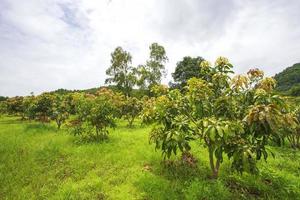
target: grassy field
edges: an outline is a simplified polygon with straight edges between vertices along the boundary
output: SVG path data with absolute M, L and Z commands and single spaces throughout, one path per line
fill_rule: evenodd
M 154 146 L 149 144 L 148 135 L 151 127 L 142 127 L 137 123 L 134 128 L 127 128 L 125 122 L 120 121 L 117 128 L 111 131 L 108 142 L 100 143 L 79 143 L 74 136 L 70 135 L 65 127 L 58 132 L 54 124 L 48 124 L 44 125 L 36 122 L 21 122 L 17 118 L 4 117 L 0 119 L 0 199 L 115 199 L 202 199 L 300 199 L 300 153 L 287 147 L 272 148 L 276 155 L 276 159 L 270 158 L 267 163 L 261 161 L 260 165 L 261 173 L 257 176 L 245 174 L 241 175 L 231 172 L 229 162 L 225 161 L 221 167 L 221 174 L 218 180 L 209 179 L 210 172 L 206 150 L 197 142 L 193 143 L 193 153 L 198 161 L 196 167 L 189 167 L 179 162 L 171 162 L 167 165 L 162 164 L 161 153 L 154 151 Z

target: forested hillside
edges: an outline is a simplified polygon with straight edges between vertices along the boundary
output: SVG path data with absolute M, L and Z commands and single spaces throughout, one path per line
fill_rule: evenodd
M 300 96 L 300 63 L 297 63 L 292 66 L 287 68 L 281 72 L 275 75 L 274 79 L 275 78 L 277 82 L 277 90 L 281 92 L 283 92 L 289 95 L 296 96 Z

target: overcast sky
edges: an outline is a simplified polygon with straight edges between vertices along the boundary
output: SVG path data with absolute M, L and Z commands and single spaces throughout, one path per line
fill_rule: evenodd
M 244 73 L 250 68 L 257 67 L 263 69 L 267 75 L 272 75 L 293 64 L 300 61 L 300 0 L 173 0 L 47 0 L 0 0 L 0 96 L 27 95 L 31 92 L 38 94 L 43 91 L 55 90 L 59 88 L 78 89 L 97 87 L 103 84 L 106 77 L 105 70 L 110 66 L 110 54 L 118 45 L 132 53 L 134 65 L 144 63 L 148 56 L 148 47 L 153 42 L 157 42 L 165 47 L 170 62 L 166 65 L 168 74 L 164 82 L 168 82 L 177 62 L 184 56 L 200 56 L 212 62 L 219 56 L 227 56 L 234 65 L 236 73 Z

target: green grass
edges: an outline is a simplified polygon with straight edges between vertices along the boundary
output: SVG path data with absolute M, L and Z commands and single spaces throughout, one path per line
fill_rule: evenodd
M 241 175 L 231 172 L 228 160 L 221 165 L 220 179 L 216 180 L 209 179 L 210 172 L 206 150 L 197 143 L 193 143 L 193 153 L 198 161 L 196 167 L 191 167 L 178 163 L 166 165 L 162 165 L 160 152 L 154 150 L 154 146 L 149 144 L 148 139 L 149 127 L 141 127 L 137 123 L 133 129 L 126 127 L 126 122 L 120 121 L 117 128 L 111 131 L 108 141 L 101 143 L 78 143 L 77 139 L 68 133 L 66 127 L 58 132 L 54 124 L 48 124 L 44 125 L 36 122 L 23 122 L 11 117 L 1 117 L 0 122 L 0 199 L 117 199 L 231 199 L 300 199 L 300 153 L 287 147 L 277 148 L 272 148 L 276 155 L 276 159 L 270 158 L 267 163 L 260 162 L 261 173 L 257 176 L 246 174 Z

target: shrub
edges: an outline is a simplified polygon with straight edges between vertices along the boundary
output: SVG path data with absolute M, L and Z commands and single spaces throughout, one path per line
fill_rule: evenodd
M 53 113 L 54 95 L 53 95 L 49 93 L 44 93 L 36 97 L 36 103 L 35 112 L 38 120 L 42 122 L 50 122 L 50 119 L 53 114 Z
M 7 109 L 8 114 L 18 115 L 22 114 L 24 110 L 23 109 L 23 99 L 25 98 L 17 96 L 15 97 L 10 98 L 6 101 Z
M 126 98 L 123 104 L 122 105 L 121 110 L 122 108 L 122 115 L 128 122 L 128 126 L 131 127 L 132 127 L 132 125 L 137 116 L 139 115 L 142 109 L 142 105 L 140 100 L 134 97 L 126 97 Z
M 27 120 L 32 120 L 36 118 L 37 112 L 36 114 L 37 110 L 37 105 L 36 98 L 33 96 L 26 96 L 28 97 L 24 97 L 24 99 L 22 103 L 23 109 L 23 114 L 22 112 L 23 118 L 29 119 Z
M 96 94 L 99 96 L 91 95 L 82 95 L 79 97 L 76 109 L 77 113 L 77 119 L 79 123 L 77 123 L 73 130 L 74 135 L 80 135 L 83 139 L 101 141 L 108 138 L 109 131 L 108 130 L 109 127 L 116 127 L 115 120 L 118 113 L 117 104 L 117 96 L 111 90 L 103 89 Z
M 0 116 L 6 114 L 7 112 L 7 105 L 5 101 L 0 101 Z
M 69 112 L 67 111 L 71 110 L 68 108 L 68 103 L 66 97 L 62 95 L 56 95 L 54 99 L 54 103 L 53 103 L 51 119 L 55 121 L 57 125 L 57 127 L 59 130 L 61 126 L 69 117 Z

